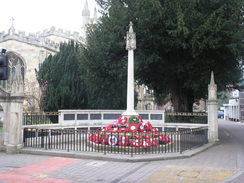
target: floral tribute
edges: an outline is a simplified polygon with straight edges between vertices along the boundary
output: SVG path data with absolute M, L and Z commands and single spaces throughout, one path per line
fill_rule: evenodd
M 129 146 L 138 148 L 139 147 L 146 149 L 152 146 L 156 147 L 160 144 L 166 144 L 172 142 L 172 140 L 166 135 L 159 132 L 158 128 L 153 127 L 150 122 L 143 122 L 143 120 L 141 116 L 137 117 L 138 116 L 131 116 L 128 120 L 128 118 L 124 116 L 120 116 L 119 119 L 112 124 L 110 124 L 102 129 L 98 129 L 96 133 L 92 134 L 89 138 L 89 140 L 97 144 L 107 145 L 114 146 Z

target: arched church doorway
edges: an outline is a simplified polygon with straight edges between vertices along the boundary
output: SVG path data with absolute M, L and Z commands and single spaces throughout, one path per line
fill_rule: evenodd
M 9 62 L 9 66 L 8 64 L 9 70 L 9 79 L 7 80 L 1 80 L 0 83 L 0 87 L 6 91 L 9 92 L 11 89 L 11 84 L 12 80 L 15 76 L 16 72 L 16 68 L 17 64 L 20 64 L 21 68 L 21 74 L 24 82 L 25 76 L 25 72 L 26 68 L 24 67 L 26 67 L 24 61 L 18 54 L 14 52 L 8 51 L 7 54 Z

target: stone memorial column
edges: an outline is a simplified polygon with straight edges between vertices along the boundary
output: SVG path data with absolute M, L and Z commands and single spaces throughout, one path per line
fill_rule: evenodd
M 217 86 L 214 81 L 214 75 L 212 71 L 211 76 L 211 80 L 209 85 L 208 86 L 208 98 L 207 102 L 208 116 L 208 138 L 209 142 L 214 142 L 218 141 L 218 118 L 217 114 L 218 110 L 217 93 Z

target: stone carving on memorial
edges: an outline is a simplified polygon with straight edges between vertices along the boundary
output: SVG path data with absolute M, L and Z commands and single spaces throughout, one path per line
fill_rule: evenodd
M 129 25 L 130 27 L 128 33 L 127 31 L 126 44 L 126 50 L 135 50 L 136 48 L 136 35 L 132 28 L 133 24 L 131 21 Z
M 134 23 L 130 22 L 129 27 L 129 31 L 127 32 L 126 41 L 126 50 L 128 50 L 128 62 L 127 81 L 127 106 L 126 111 L 121 115 L 129 117 L 132 116 L 136 116 L 140 115 L 134 110 L 134 84 L 135 86 L 134 79 L 134 51 L 136 48 L 136 35 L 134 31 L 133 30 L 133 24 Z
M 214 75 L 212 71 L 211 74 L 211 78 L 210 83 L 208 87 L 209 95 L 208 96 L 208 100 L 217 100 L 217 84 L 216 86 L 214 79 Z

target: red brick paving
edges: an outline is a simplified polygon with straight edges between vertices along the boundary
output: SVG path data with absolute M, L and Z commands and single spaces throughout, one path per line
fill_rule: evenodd
M 5 183 L 52 183 L 70 183 L 73 181 L 69 180 L 61 179 L 51 178 L 44 176 L 41 175 L 46 174 L 47 174 L 59 169 L 77 162 L 81 160 L 76 159 L 64 158 L 54 157 L 56 158 L 52 158 L 33 164 L 20 168 L 19 168 L 5 172 L 0 173 L 0 181 L 4 182 Z

